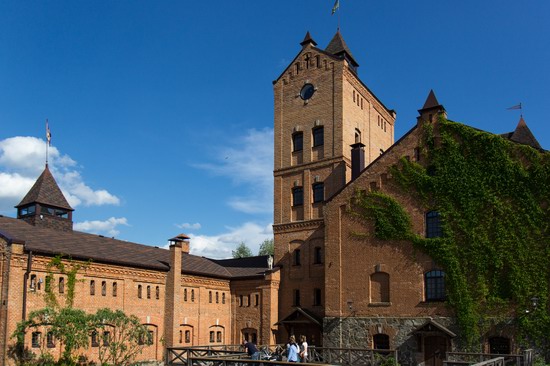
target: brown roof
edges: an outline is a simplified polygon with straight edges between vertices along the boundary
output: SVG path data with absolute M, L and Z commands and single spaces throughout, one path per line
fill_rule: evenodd
M 216 263 L 222 266 L 229 271 L 232 277 L 237 278 L 257 276 L 263 276 L 266 271 L 267 265 L 267 261 L 269 256 L 265 255 L 263 256 L 258 256 L 234 259 L 212 260 Z
M 329 43 L 325 50 L 327 52 L 334 55 L 339 56 L 343 54 L 345 56 L 351 61 L 353 65 L 357 67 L 359 65 L 354 58 L 344 40 L 339 30 L 337 32 Z
M 311 36 L 309 31 L 308 30 L 304 38 L 304 40 L 299 44 L 303 46 L 310 43 L 314 46 L 318 45 L 317 44 L 313 39 Z
M 437 99 L 433 90 L 434 89 L 430 90 L 429 94 L 426 100 L 424 105 L 421 110 L 429 109 L 439 107 L 440 105 Z
M 513 132 L 502 134 L 501 136 L 505 137 L 514 142 L 530 146 L 534 148 L 539 150 L 543 150 L 543 149 L 531 131 L 528 127 L 522 116 L 521 116 L 517 126 Z
M 169 271 L 170 250 L 160 248 L 77 231 L 65 232 L 44 228 L 36 227 L 22 220 L 0 216 L 0 236 L 12 241 L 24 243 L 25 251 L 32 251 L 37 254 L 52 255 L 62 254 L 80 260 L 90 260 L 94 262 L 150 269 L 162 271 Z M 189 274 L 220 278 L 247 277 L 257 276 L 267 270 L 267 261 L 263 261 L 263 268 L 251 266 L 252 262 L 244 261 L 241 267 L 237 266 L 239 260 L 219 261 L 182 252 L 182 270 L 183 274 Z M 224 264 L 227 264 L 229 268 L 225 268 Z
M 59 187 L 49 169 L 47 163 L 44 170 L 28 193 L 16 207 L 20 207 L 32 203 L 40 203 L 55 207 L 62 208 L 73 211 Z

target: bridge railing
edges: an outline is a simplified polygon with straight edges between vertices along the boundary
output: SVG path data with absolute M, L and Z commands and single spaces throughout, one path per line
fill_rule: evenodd
M 478 353 L 456 352 L 447 352 L 444 364 L 446 366 L 459 366 L 479 364 L 491 360 L 499 358 L 503 358 L 503 366 L 533 366 L 533 349 L 527 349 L 521 354 L 496 354 Z

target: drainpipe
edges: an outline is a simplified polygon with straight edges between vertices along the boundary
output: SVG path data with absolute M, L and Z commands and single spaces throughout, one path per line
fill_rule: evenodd
M 0 320 L 2 317 L 4 321 L 0 322 L 0 333 L 2 346 L 0 350 L 0 358 L 1 364 L 6 364 L 7 360 L 6 355 L 8 339 L 7 328 L 7 324 L 8 304 L 9 298 L 7 294 L 9 288 L 9 284 L 11 264 L 11 250 L 8 251 L 6 251 L 6 266 L 7 267 L 3 268 L 5 275 L 2 288 L 0 288 L 0 291 L 2 291 L 2 302 L 0 305 Z M 12 239 L 8 239 L 6 247 L 11 249 L 12 243 Z
M 27 269 L 24 275 L 23 294 L 22 315 L 22 321 L 26 320 L 27 300 L 27 295 L 28 287 L 27 285 L 28 279 L 32 269 L 32 251 L 28 252 Z

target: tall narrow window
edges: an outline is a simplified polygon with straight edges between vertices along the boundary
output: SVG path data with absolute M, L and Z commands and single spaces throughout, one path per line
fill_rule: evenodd
M 105 346 L 109 346 L 110 342 L 111 335 L 109 331 L 104 331 L 103 334 L 103 345 Z
M 180 344 L 183 343 L 183 332 L 181 329 L 179 332 L 179 342 Z
M 140 300 L 142 297 L 142 285 L 138 285 L 138 293 L 137 295 Z
M 322 252 L 321 247 L 315 247 L 314 250 L 314 258 L 313 263 L 316 264 L 321 264 L 322 262 Z
M 445 275 L 444 271 L 438 270 L 433 270 L 425 273 L 425 293 L 426 301 L 442 301 L 446 299 L 445 284 Z
M 190 332 L 191 331 L 187 330 L 185 332 L 185 343 L 190 343 L 191 339 Z
M 314 183 L 312 187 L 313 191 L 313 202 L 316 203 L 323 202 L 324 200 L 324 183 L 322 182 L 318 182 L 320 183 Z
M 99 347 L 99 344 L 98 335 L 97 331 L 92 331 L 91 336 L 91 346 L 94 347 Z
M 216 298 L 216 303 L 219 303 L 219 292 L 216 292 L 215 296 Z
M 214 331 L 210 331 L 210 341 L 211 343 L 215 342 L 215 333 Z
M 225 304 L 225 300 L 226 302 L 225 297 L 225 293 L 222 293 L 222 304 Z
M 107 285 L 106 281 L 102 281 L 101 288 L 101 292 L 102 296 L 106 296 L 107 290 Z
M 293 293 L 293 306 L 300 306 L 300 291 L 299 289 L 295 289 Z
M 117 297 L 117 282 L 113 282 L 112 287 L 112 295 L 113 297 Z
M 247 297 L 247 307 L 250 307 L 251 305 L 251 301 L 250 294 L 248 294 Z
M 187 289 L 184 289 L 184 301 L 187 302 L 188 300 L 187 293 Z
M 313 305 L 316 306 L 320 306 L 321 304 L 321 289 L 319 288 L 315 288 L 314 290 L 314 294 Z
M 59 288 L 59 293 L 62 294 L 64 293 L 64 288 L 65 286 L 64 279 L 65 278 L 61 277 L 59 279 L 58 290 Z
M 220 343 L 222 342 L 222 333 L 221 331 L 217 331 L 216 338 L 217 342 Z
M 259 306 L 259 294 L 255 294 L 255 305 L 256 307 Z
M 297 132 L 292 135 L 293 145 L 293 151 L 295 152 L 302 151 L 303 149 L 303 132 Z
M 442 237 L 442 222 L 440 214 L 438 211 L 430 211 L 426 213 L 426 237 L 431 238 Z
M 91 280 L 90 283 L 90 295 L 94 296 L 95 294 L 95 280 Z
M 194 302 L 195 300 L 195 293 L 193 288 L 191 291 L 191 302 Z
M 370 277 L 370 287 L 371 299 L 370 299 L 372 303 L 390 303 L 390 277 L 388 273 L 380 272 L 375 272 Z
M 160 298 L 160 287 L 158 286 L 156 286 L 155 291 L 155 297 L 158 301 Z
M 151 286 L 148 285 L 146 289 L 147 291 L 147 299 L 150 299 L 151 297 Z
M 52 332 L 48 332 L 47 335 L 47 347 L 50 348 L 54 348 L 55 346 L 55 338 Z
M 324 144 L 324 129 L 321 125 L 321 127 L 317 127 L 313 129 L 313 147 L 315 147 L 320 146 Z
M 30 276 L 30 283 L 29 288 L 32 290 L 36 290 L 37 288 L 37 276 L 33 274 L 33 275 Z
M 293 205 L 294 206 L 302 206 L 303 204 L 303 188 L 301 187 L 295 187 L 292 189 Z
M 209 303 L 212 303 L 212 291 L 209 291 Z
M 301 264 L 301 253 L 300 249 L 295 249 L 293 253 L 293 264 L 296 266 L 300 266 Z

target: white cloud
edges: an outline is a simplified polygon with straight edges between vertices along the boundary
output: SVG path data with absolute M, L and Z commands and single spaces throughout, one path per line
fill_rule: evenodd
M 184 223 L 182 224 L 176 224 L 175 226 L 182 229 L 198 230 L 201 228 L 201 224 L 199 223 L 193 223 L 195 224 L 188 223 Z
M 248 186 L 246 191 L 251 192 L 246 196 L 229 197 L 227 204 L 237 211 L 248 213 L 271 213 L 273 206 L 273 130 L 268 128 L 260 130 L 250 129 L 245 136 L 235 142 L 236 147 L 229 147 L 219 151 L 219 161 L 215 164 L 201 164 L 196 166 L 217 175 L 228 177 L 236 184 Z
M 87 232 L 97 234 L 106 234 L 113 237 L 118 235 L 119 231 L 115 228 L 120 225 L 129 226 L 125 217 L 119 218 L 112 217 L 104 221 L 97 220 L 80 222 L 74 224 L 74 230 Z
M 46 141 L 33 137 L 18 136 L 5 139 L 0 141 L 0 211 L 12 210 L 14 205 L 18 203 L 30 189 L 44 168 L 46 155 Z M 119 198 L 105 190 L 95 190 L 85 184 L 84 180 L 77 168 L 77 163 L 67 155 L 63 155 L 55 146 L 50 146 L 48 150 L 49 167 L 70 205 L 74 208 L 81 204 L 87 206 L 97 206 L 110 204 L 117 205 L 121 202 Z
M 238 227 L 227 227 L 227 231 L 218 235 L 209 236 L 205 235 L 199 235 L 189 234 L 190 240 L 190 251 L 192 255 L 202 256 L 219 259 L 228 258 L 232 258 L 232 250 L 235 250 L 238 245 L 243 242 L 249 247 L 254 255 L 258 253 L 260 245 L 265 239 L 273 238 L 272 225 L 262 226 L 252 222 L 248 222 Z

